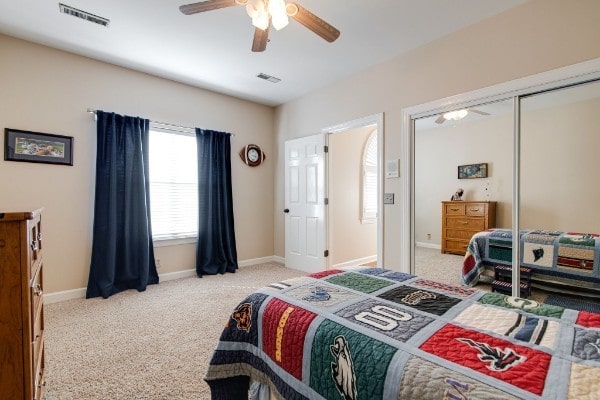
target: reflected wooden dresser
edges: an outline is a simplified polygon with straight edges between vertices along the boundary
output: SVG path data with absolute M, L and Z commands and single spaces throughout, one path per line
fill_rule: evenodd
M 41 213 L 41 209 L 29 212 L 11 213 L 0 213 L 0 385 L 0 399 L 30 399 L 41 400 L 45 383 L 44 368 L 44 326 L 43 303 L 43 271 Z
M 442 222 L 441 249 L 442 253 L 448 253 L 464 255 L 466 251 L 470 240 L 474 233 L 495 227 L 495 222 L 496 202 L 478 201 L 442 201 Z

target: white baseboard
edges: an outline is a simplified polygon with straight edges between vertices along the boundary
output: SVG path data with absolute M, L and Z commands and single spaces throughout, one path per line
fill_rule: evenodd
M 58 292 L 46 293 L 43 295 L 44 299 L 44 304 L 50 304 L 73 299 L 85 298 L 87 288 L 79 288 Z M 159 272 L 159 281 L 162 282 L 189 277 L 197 276 L 195 268 L 161 274 Z M 238 261 L 238 266 L 243 267 L 271 262 L 277 262 L 285 265 L 285 259 L 277 256 L 269 256 L 267 257 L 257 258 L 248 260 Z
M 87 288 L 78 288 L 80 289 L 75 289 L 57 292 L 43 294 L 44 304 L 48 304 L 60 302 L 73 299 L 81 298 L 85 298 Z
M 339 268 L 351 266 L 359 265 L 375 261 L 377 260 L 377 255 L 373 255 L 375 256 L 370 256 L 341 263 L 333 265 L 332 268 Z
M 416 247 L 420 247 L 434 249 L 441 250 L 441 245 L 428 243 L 421 242 L 417 242 L 415 243 Z

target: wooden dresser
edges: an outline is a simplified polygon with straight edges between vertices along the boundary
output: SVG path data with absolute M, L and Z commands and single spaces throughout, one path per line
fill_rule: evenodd
M 468 201 L 442 201 L 442 225 L 441 248 L 442 253 L 448 253 L 464 255 L 467 249 L 470 240 L 474 233 L 495 227 L 495 222 L 496 202 Z
M 0 399 L 30 399 L 41 400 L 45 384 L 44 367 L 44 326 L 43 303 L 43 269 L 41 219 L 41 209 L 30 212 L 10 213 L 0 213 L 0 385 Z

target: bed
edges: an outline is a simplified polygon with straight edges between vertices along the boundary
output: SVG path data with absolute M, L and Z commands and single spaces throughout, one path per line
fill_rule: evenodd
M 600 314 L 572 310 L 461 286 L 453 286 L 386 269 L 357 267 L 326 271 L 274 284 L 256 291 L 241 302 L 231 313 L 212 357 L 205 378 L 211 389 L 212 399 L 247 399 L 249 387 L 254 388 L 252 398 L 301 399 L 420 399 L 582 399 L 600 397 Z
M 591 233 L 582 233 L 558 231 L 534 230 L 520 230 L 521 267 L 529 267 L 532 271 L 531 280 L 533 285 L 551 290 L 569 292 L 580 294 L 595 295 L 600 294 L 600 235 Z M 473 287 L 478 281 L 480 276 L 497 265 L 512 266 L 512 231 L 505 229 L 490 229 L 474 235 L 471 239 L 463 262 L 462 275 L 462 282 Z

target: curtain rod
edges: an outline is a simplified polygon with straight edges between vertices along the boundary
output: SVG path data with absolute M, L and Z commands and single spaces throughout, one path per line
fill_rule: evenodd
M 156 121 L 151 121 L 152 123 L 164 126 L 176 128 L 176 129 L 163 128 L 166 130 L 171 130 L 175 131 L 182 130 L 188 130 L 195 131 L 195 128 L 191 127 L 188 127 L 174 124 Z M 96 110 L 91 108 L 87 108 L 87 112 L 93 114 L 96 118 Z M 232 136 L 237 136 L 233 133 L 231 133 Z

